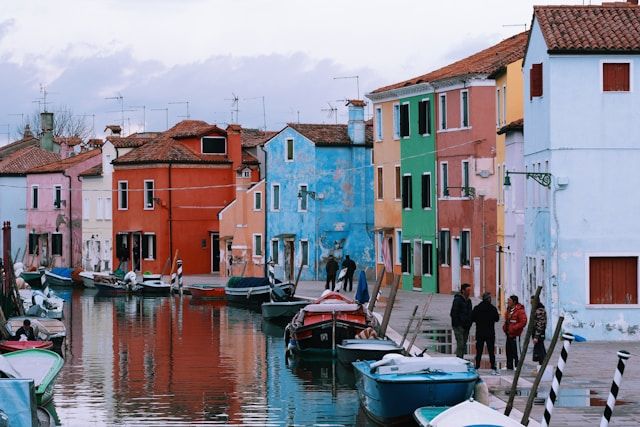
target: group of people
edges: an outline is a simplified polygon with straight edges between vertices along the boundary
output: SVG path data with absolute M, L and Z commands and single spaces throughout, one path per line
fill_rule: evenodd
M 482 300 L 476 307 L 472 307 L 471 296 L 471 288 L 470 284 L 463 284 L 459 293 L 455 295 L 450 314 L 456 342 L 456 356 L 460 358 L 464 356 L 471 326 L 476 323 L 476 346 L 475 365 L 478 370 L 485 345 L 490 359 L 491 368 L 494 374 L 498 374 L 495 355 L 495 323 L 499 321 L 499 314 L 497 308 L 491 303 L 491 293 L 485 292 L 482 296 Z M 524 306 L 520 303 L 516 294 L 508 297 L 504 323 L 502 329 L 506 336 L 506 347 L 507 369 L 512 370 L 519 362 L 519 353 L 517 343 L 527 323 L 527 317 Z M 534 322 L 534 327 L 532 336 L 534 345 L 533 352 L 533 360 L 541 364 L 547 354 L 544 344 L 547 316 L 544 305 L 538 301 Z
M 325 289 L 335 290 L 336 280 L 340 267 L 337 261 L 333 255 L 330 255 L 326 265 L 326 280 Z M 344 284 L 344 290 L 351 292 L 353 287 L 353 277 L 357 267 L 356 263 L 351 259 L 349 255 L 346 255 L 341 267 L 342 269 L 346 269 L 346 274 Z

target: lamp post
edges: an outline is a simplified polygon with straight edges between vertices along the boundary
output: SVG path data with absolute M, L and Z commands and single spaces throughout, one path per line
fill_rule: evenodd
M 507 187 L 511 185 L 510 176 L 508 175 L 513 175 L 517 174 L 521 175 L 525 175 L 527 179 L 532 178 L 541 185 L 547 188 L 551 188 L 551 177 L 552 177 L 551 173 L 545 172 L 523 172 L 511 171 L 507 171 L 505 176 L 503 186 Z

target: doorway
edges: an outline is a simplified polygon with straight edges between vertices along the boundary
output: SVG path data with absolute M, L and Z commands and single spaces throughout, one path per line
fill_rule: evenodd
M 460 238 L 455 236 L 452 240 L 451 268 L 452 280 L 452 291 L 460 291 L 461 282 L 461 274 L 460 267 L 461 269 L 460 260 Z
M 293 282 L 294 278 L 294 263 L 295 255 L 294 244 L 294 240 L 285 240 L 285 246 L 284 244 L 285 254 L 285 279 L 289 282 Z
M 211 233 L 211 269 L 212 273 L 219 273 L 220 269 L 220 260 L 219 233 Z
M 414 241 L 413 256 L 413 290 L 421 291 L 422 287 L 422 277 L 423 271 L 422 260 L 422 243 L 419 239 Z
M 141 271 L 142 267 L 141 260 L 141 233 L 137 232 L 132 234 L 131 256 L 132 262 L 132 271 Z

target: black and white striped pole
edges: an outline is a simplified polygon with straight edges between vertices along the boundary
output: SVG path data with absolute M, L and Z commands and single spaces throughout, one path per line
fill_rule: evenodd
M 268 276 L 269 283 L 273 286 L 275 285 L 275 267 L 273 261 L 270 261 L 267 268 Z
M 557 398 L 561 381 L 562 379 L 563 373 L 567 360 L 570 347 L 575 338 L 573 334 L 569 333 L 564 333 L 562 337 L 564 341 L 563 346 L 558 364 L 556 368 L 550 392 L 545 404 L 545 410 L 543 419 L 541 423 L 541 427 L 548 427 L 555 402 Z
M 624 350 L 622 350 L 617 353 L 618 357 L 618 362 L 611 388 L 607 401 L 603 416 L 600 423 L 600 427 L 608 427 L 615 405 L 622 380 L 626 362 L 630 357 L 630 353 Z
M 183 291 L 183 262 L 180 258 L 177 261 L 177 267 L 178 285 L 180 294 L 182 295 Z

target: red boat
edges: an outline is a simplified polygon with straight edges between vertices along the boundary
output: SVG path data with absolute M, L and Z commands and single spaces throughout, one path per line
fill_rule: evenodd
M 189 285 L 189 289 L 193 298 L 196 299 L 225 299 L 225 285 L 199 284 Z
M 0 351 L 6 353 L 20 350 L 33 349 L 48 349 L 52 348 L 53 344 L 51 341 L 15 341 L 5 340 L 0 342 Z

